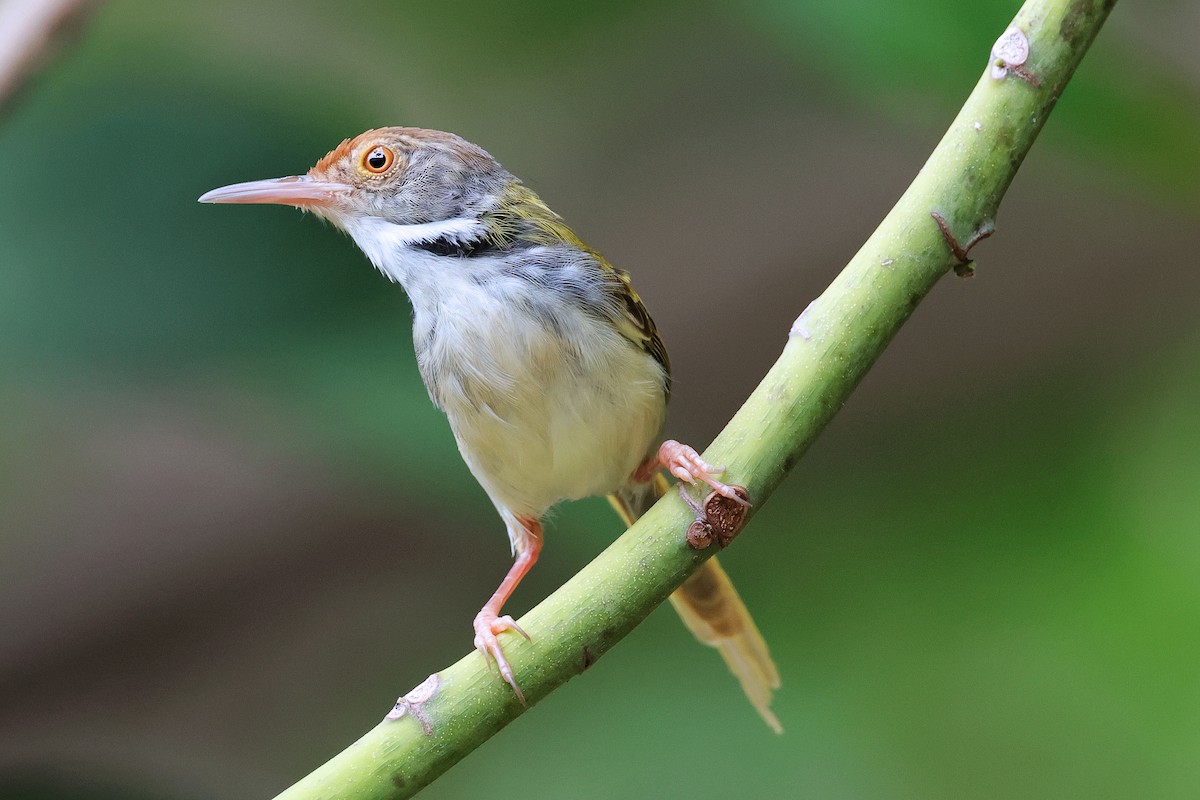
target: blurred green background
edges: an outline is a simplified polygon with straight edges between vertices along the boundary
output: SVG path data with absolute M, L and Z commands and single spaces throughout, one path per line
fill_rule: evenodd
M 116 0 L 102 5 L 77 45 L 45 71 L 0 121 L 0 798 L 269 798 L 378 722 L 397 696 L 468 651 L 471 618 L 511 563 L 503 530 L 421 387 L 411 352 L 407 302 L 340 233 L 288 209 L 201 207 L 194 198 L 216 185 L 301 172 L 344 137 L 388 123 L 450 129 L 484 145 L 615 263 L 631 271 L 671 350 L 677 371 L 669 433 L 702 444 L 714 435 L 778 354 L 794 316 L 829 282 L 908 184 L 972 87 L 1017 3 L 873 2 L 344 3 Z M 668 608 L 657 612 L 619 647 L 438 781 L 424 797 L 1195 798 L 1200 781 L 1200 281 L 1196 254 L 1200 223 L 1200 5 L 1182 0 L 1119 3 L 1012 188 L 972 280 L 945 279 L 724 562 L 761 624 L 785 679 L 775 705 L 787 735 L 771 736 L 714 655 L 694 644 Z M 549 526 L 547 551 L 510 606 L 521 613 L 579 569 L 619 532 L 605 502 L 564 506 Z

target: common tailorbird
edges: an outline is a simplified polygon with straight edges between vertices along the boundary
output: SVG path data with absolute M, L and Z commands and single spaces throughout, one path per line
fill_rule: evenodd
M 413 308 L 414 342 L 420 374 L 434 403 L 447 415 L 461 454 L 504 520 L 516 561 L 474 620 L 474 645 L 525 701 L 498 638 L 509 631 L 528 636 L 501 608 L 538 557 L 543 541 L 542 516 L 558 501 L 607 494 L 628 525 L 665 491 L 660 465 L 686 484 L 702 483 L 723 496 L 742 503 L 734 489 L 717 479 L 722 469 L 706 462 L 692 448 L 670 440 L 658 445 L 670 391 L 670 363 L 659 332 L 625 272 L 616 269 L 586 244 L 535 194 L 482 149 L 450 133 L 393 126 L 369 131 L 339 144 L 304 175 L 229 185 L 204 194 L 200 202 L 285 204 L 314 212 L 348 233 L 378 269 L 407 292 Z M 757 710 L 775 731 L 781 726 L 768 705 L 780 679 L 763 639 L 728 577 L 713 557 L 670 597 L 684 621 L 701 641 L 718 648 Z

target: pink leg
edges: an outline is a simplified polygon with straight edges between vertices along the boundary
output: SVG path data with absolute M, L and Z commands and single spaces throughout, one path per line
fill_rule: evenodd
M 659 466 L 664 467 L 681 482 L 693 485 L 698 481 L 708 485 L 713 491 L 742 505 L 750 505 L 732 487 L 714 478 L 724 471 L 724 467 L 710 464 L 702 459 L 694 449 L 673 440 L 667 440 L 660 446 L 656 458 L 648 459 L 634 472 L 633 480 L 648 481 Z
M 474 619 L 474 646 L 480 651 L 489 667 L 494 662 L 503 678 L 512 688 L 523 705 L 525 700 L 509 664 L 503 654 L 497 635 L 507 631 L 515 631 L 529 640 L 528 634 L 518 626 L 511 616 L 498 614 L 522 579 L 536 562 L 542 546 L 542 531 L 540 521 L 532 518 L 518 518 L 518 522 L 525 528 L 526 536 L 513 538 L 519 548 L 516 560 L 496 591 Z

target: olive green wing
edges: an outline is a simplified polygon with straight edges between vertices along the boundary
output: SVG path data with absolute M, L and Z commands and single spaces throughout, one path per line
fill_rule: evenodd
M 578 248 L 594 258 L 600 268 L 611 280 L 605 281 L 619 312 L 615 321 L 620 332 L 634 344 L 648 353 L 662 366 L 665 374 L 664 391 L 670 396 L 670 361 L 663 342 L 651 317 L 631 283 L 629 274 L 614 267 L 598 253 L 583 242 L 563 220 L 546 206 L 536 194 L 519 182 L 515 182 L 506 189 L 498 209 L 489 215 L 488 222 L 495 242 L 502 247 L 515 240 L 523 240 L 529 243 L 549 246 L 565 243 Z
M 661 365 L 665 374 L 665 392 L 669 397 L 671 385 L 671 369 L 669 357 L 664 344 L 653 320 L 631 283 L 629 273 L 616 269 L 605 263 L 617 280 L 613 282 L 614 292 L 620 301 L 623 314 L 617 321 L 618 329 L 633 343 L 645 351 Z

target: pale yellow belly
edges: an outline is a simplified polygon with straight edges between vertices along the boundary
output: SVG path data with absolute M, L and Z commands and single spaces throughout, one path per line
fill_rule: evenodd
M 595 326 L 594 330 L 578 329 L 566 339 L 547 331 L 516 330 L 494 343 L 484 364 L 466 364 L 459 353 L 456 377 L 443 382 L 437 400 L 448 416 L 464 459 L 496 505 L 516 515 L 539 516 L 557 501 L 609 493 L 620 487 L 656 443 L 665 415 L 664 372 L 658 363 L 610 327 L 589 317 L 580 324 Z

